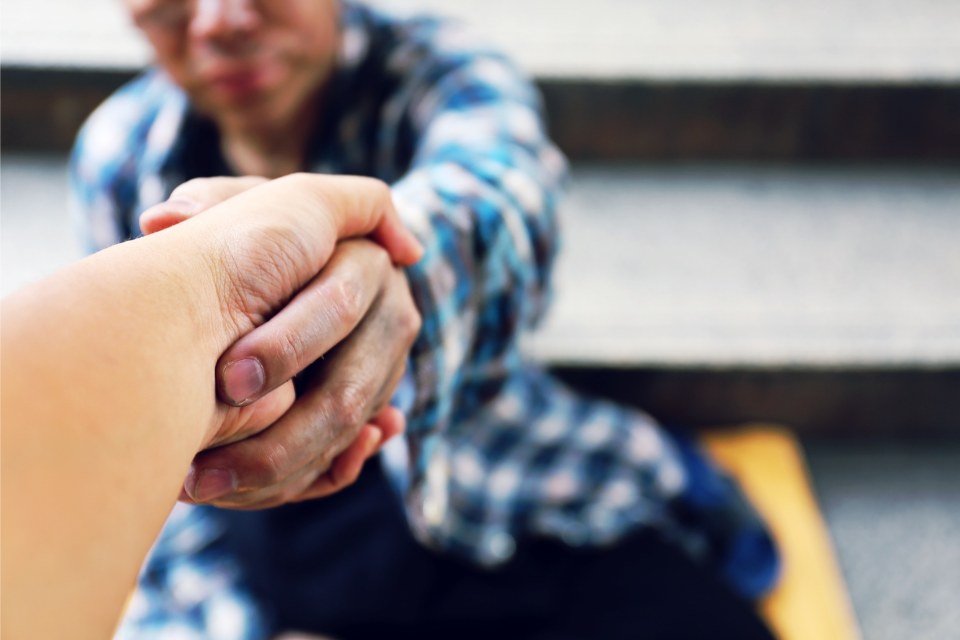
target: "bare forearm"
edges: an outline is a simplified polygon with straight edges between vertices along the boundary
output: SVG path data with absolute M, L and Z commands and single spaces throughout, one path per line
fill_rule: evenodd
M 370 179 L 295 175 L 252 188 L 171 229 L 104 251 L 3 302 L 3 545 L 4 637 L 102 637 L 109 634 L 146 551 L 177 495 L 190 460 L 199 449 L 248 436 L 277 420 L 293 402 L 292 384 L 287 381 L 248 407 L 227 407 L 215 399 L 216 360 L 230 345 L 280 309 L 325 266 L 338 239 L 372 234 L 396 257 L 416 258 L 418 246 L 400 224 L 385 185 Z
M 123 599 L 135 580 L 137 569 L 175 499 L 189 462 L 203 441 L 215 407 L 213 376 L 217 356 L 231 341 L 215 320 L 220 307 L 211 275 L 201 259 L 160 237 L 118 246 L 78 264 L 3 302 L 2 402 L 3 410 L 3 590 L 7 612 L 3 625 L 4 637 L 103 637 L 109 634 Z

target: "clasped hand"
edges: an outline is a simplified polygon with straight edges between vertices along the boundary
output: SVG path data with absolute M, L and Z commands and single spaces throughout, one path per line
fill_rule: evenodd
M 303 190 L 320 193 L 328 211 L 316 211 L 314 215 L 329 215 L 337 221 L 332 254 L 316 275 L 297 291 L 289 291 L 289 278 L 256 275 L 237 289 L 242 292 L 235 304 L 249 321 L 249 330 L 224 353 L 216 367 L 218 394 L 223 402 L 236 407 L 194 460 L 181 492 L 181 500 L 241 509 L 257 509 L 329 495 L 355 482 L 365 460 L 404 428 L 404 414 L 387 404 L 404 372 L 409 351 L 422 322 L 401 267 L 416 262 L 422 251 L 415 238 L 400 225 L 385 185 L 370 179 L 299 174 L 275 181 L 270 189 L 295 207 L 303 206 Z M 144 234 L 158 233 L 250 189 L 263 189 L 265 178 L 197 178 L 178 187 L 167 201 L 145 211 L 140 220 Z M 252 256 L 245 252 L 241 259 L 253 261 L 246 269 L 256 271 L 261 260 L 266 274 L 277 274 L 276 261 L 303 260 L 308 265 L 316 256 L 291 254 L 287 247 L 267 246 Z M 370 235 L 346 239 L 372 228 Z M 296 392 L 291 378 L 298 375 Z

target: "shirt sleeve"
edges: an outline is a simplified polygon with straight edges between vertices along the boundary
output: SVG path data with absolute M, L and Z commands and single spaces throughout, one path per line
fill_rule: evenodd
M 407 115 L 415 142 L 411 170 L 393 186 L 394 198 L 402 218 L 427 248 L 422 261 L 408 270 L 409 281 L 423 318 L 423 328 L 410 356 L 417 394 L 408 420 L 410 479 L 407 501 L 412 525 L 426 542 L 436 542 L 440 528 L 432 494 L 440 489 L 429 479 L 431 462 L 443 457 L 446 445 L 460 437 L 469 417 L 496 396 L 521 367 L 517 338 L 541 318 L 549 298 L 550 272 L 559 239 L 555 211 L 566 173 L 566 161 L 546 135 L 537 89 L 503 57 L 472 45 L 455 24 L 436 23 L 417 47 L 397 52 L 388 63 L 411 78 L 399 92 L 406 100 Z
M 98 176 L 96 169 L 91 167 L 85 151 L 86 144 L 81 136 L 74 147 L 69 166 L 69 205 L 73 225 L 82 249 L 86 253 L 93 253 L 121 241 L 124 235 L 120 222 L 122 218 L 121 209 L 113 193 L 97 180 Z
M 71 215 L 76 232 L 84 250 L 90 254 L 137 235 L 139 229 L 132 228 L 141 176 L 139 162 L 146 146 L 146 137 L 154 121 L 158 109 L 156 82 L 152 74 L 147 73 L 135 79 L 120 89 L 94 111 L 78 133 L 70 157 L 68 174 Z

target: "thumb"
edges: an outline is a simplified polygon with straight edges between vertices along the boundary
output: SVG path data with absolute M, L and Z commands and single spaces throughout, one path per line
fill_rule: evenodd
M 148 208 L 140 215 L 139 224 L 143 235 L 149 235 L 173 226 L 185 220 L 202 211 L 196 203 L 192 201 L 178 198 L 173 198 Z

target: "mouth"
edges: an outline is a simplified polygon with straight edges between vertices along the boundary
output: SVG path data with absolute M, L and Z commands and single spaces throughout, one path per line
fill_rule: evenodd
M 249 69 L 213 74 L 206 78 L 206 84 L 217 93 L 235 99 L 248 97 L 257 93 L 261 90 L 263 83 L 263 75 L 258 69 Z
M 203 78 L 206 85 L 211 91 L 230 102 L 247 100 L 263 93 L 272 86 L 276 71 L 273 66 L 266 61 L 255 65 L 247 65 L 242 67 L 224 68 L 218 69 L 206 74 Z

